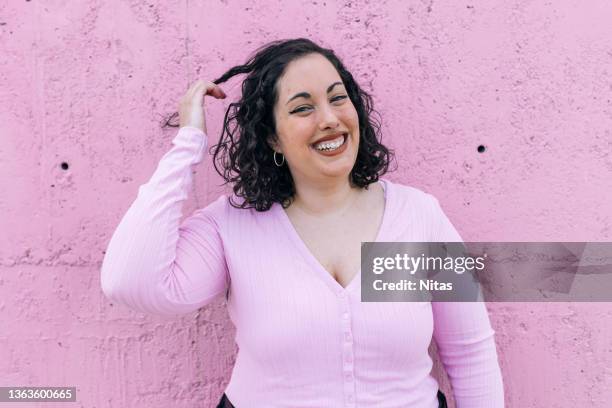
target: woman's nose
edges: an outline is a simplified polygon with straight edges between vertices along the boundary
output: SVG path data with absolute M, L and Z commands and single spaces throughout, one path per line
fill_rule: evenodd
M 338 127 L 339 123 L 338 117 L 332 106 L 327 104 L 321 108 L 320 113 L 321 111 L 320 128 L 321 130 L 329 128 L 334 128 Z

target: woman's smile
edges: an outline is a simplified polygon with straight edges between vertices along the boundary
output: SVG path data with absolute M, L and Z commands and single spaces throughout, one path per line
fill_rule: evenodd
M 316 153 L 325 156 L 335 156 L 343 153 L 346 149 L 350 139 L 348 133 L 344 133 L 336 138 L 331 140 L 327 140 L 313 144 L 311 147 Z

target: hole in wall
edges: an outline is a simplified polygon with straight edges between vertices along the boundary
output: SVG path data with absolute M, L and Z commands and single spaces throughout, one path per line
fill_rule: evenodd
M 60 165 L 63 170 L 68 170 L 69 168 L 69 164 L 66 162 L 62 162 L 61 165 Z
M 477 151 L 480 153 L 484 153 L 486 151 L 486 147 L 484 145 L 480 145 L 477 147 Z

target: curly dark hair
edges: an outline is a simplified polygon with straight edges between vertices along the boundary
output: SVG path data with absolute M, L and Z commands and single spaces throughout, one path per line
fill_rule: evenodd
M 278 81 L 290 62 L 308 54 L 319 53 L 331 62 L 339 74 L 358 115 L 360 131 L 358 154 L 349 178 L 351 185 L 366 188 L 388 172 L 390 163 L 394 158 L 394 153 L 381 143 L 381 122 L 372 116 L 381 116 L 374 110 L 371 96 L 361 89 L 350 73 L 331 49 L 326 49 L 305 38 L 274 41 L 257 49 L 244 65 L 234 66 L 213 82 L 218 85 L 239 74 L 248 73 L 242 84 L 242 97 L 238 102 L 230 104 L 225 115 L 222 134 L 219 143 L 211 147 L 210 152 L 214 155 L 213 162 L 215 169 L 225 180 L 224 184 L 233 183 L 233 194 L 244 199 L 242 203 L 234 203 L 230 196 L 230 204 L 236 208 L 254 208 L 258 211 L 268 211 L 275 201 L 287 208 L 293 200 L 295 192 L 293 178 L 287 166 L 276 167 L 273 158 L 273 151 L 268 142 L 269 137 L 278 142 L 273 111 L 278 98 Z M 174 112 L 162 127 L 179 127 L 173 121 L 179 114 Z M 229 128 L 234 120 L 236 125 Z

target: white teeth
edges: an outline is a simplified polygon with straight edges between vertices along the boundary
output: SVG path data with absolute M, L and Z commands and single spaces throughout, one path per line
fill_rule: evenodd
M 336 149 L 342 145 L 344 141 L 344 134 L 331 141 L 328 141 L 317 144 L 314 147 L 318 150 L 327 150 L 327 151 Z

